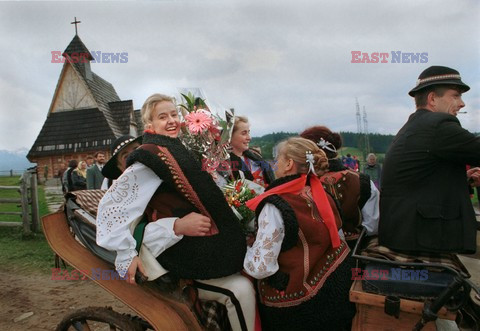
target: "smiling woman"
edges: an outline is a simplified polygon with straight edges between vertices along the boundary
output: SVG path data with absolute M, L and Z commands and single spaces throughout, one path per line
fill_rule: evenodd
M 180 122 L 177 108 L 170 97 L 159 94 L 154 94 L 147 99 L 145 103 L 145 110 L 143 113 L 142 117 L 145 123 L 146 123 L 145 128 L 159 134 L 168 136 L 172 138 L 176 138 L 180 130 Z
M 230 154 L 231 176 L 235 179 L 245 178 L 265 187 L 269 185 L 275 178 L 270 164 L 263 159 L 259 151 L 249 149 L 249 144 L 251 140 L 250 131 L 250 124 L 247 118 L 243 116 L 236 116 L 232 134 L 231 143 L 232 152 Z

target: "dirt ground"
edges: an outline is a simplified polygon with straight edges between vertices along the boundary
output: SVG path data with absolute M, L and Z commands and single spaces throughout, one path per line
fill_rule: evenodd
M 51 280 L 51 274 L 8 272 L 2 267 L 0 271 L 0 330 L 18 331 L 31 330 L 53 330 L 65 315 L 77 309 L 91 306 L 112 307 L 116 312 L 133 314 L 128 308 L 100 287 L 90 280 Z M 33 312 L 33 315 L 17 322 L 13 321 L 23 314 Z

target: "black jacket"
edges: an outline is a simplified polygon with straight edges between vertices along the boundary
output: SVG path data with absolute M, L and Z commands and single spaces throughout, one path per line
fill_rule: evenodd
M 380 208 L 379 238 L 380 244 L 396 250 L 412 251 L 474 253 L 476 249 L 476 219 L 467 188 L 466 164 L 476 166 L 480 164 L 480 138 L 462 128 L 457 118 L 448 114 L 419 109 L 412 114 L 396 136 L 386 155 L 382 176 Z

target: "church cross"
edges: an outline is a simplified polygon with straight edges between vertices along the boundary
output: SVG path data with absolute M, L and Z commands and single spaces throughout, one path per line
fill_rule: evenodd
M 74 22 L 71 22 L 71 24 L 75 24 L 75 29 L 76 35 L 78 35 L 77 28 L 77 24 L 80 23 L 81 23 L 81 21 L 77 21 L 76 17 L 74 17 Z

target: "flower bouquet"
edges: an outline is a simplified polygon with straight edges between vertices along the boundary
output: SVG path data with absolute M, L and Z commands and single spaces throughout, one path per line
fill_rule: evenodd
M 252 231 L 249 226 L 250 222 L 254 219 L 255 215 L 254 211 L 251 210 L 244 204 L 249 200 L 257 196 L 257 192 L 249 187 L 249 185 L 246 181 L 242 180 L 237 180 L 230 182 L 224 186 L 223 191 L 228 204 L 232 209 L 234 213 L 237 217 L 245 234 L 247 234 Z
M 225 119 L 213 114 L 208 108 L 204 100 L 189 93 L 187 94 L 181 94 L 184 100 L 184 103 L 179 104 L 183 121 L 181 129 L 182 135 L 182 141 L 186 147 L 194 153 L 202 164 L 202 168 L 210 173 L 214 172 L 220 164 L 229 159 L 229 154 L 228 150 L 234 123 L 234 118 L 233 111 L 225 111 Z

